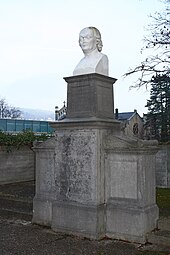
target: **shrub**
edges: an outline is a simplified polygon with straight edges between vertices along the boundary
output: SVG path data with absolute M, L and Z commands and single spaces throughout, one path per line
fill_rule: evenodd
M 3 133 L 5 132 L 0 131 L 0 146 L 5 146 L 8 152 L 10 152 L 14 146 L 17 150 L 22 146 L 25 145 L 25 146 L 29 146 L 30 148 L 33 146 L 33 142 L 38 141 L 44 141 L 48 139 L 48 138 L 52 136 L 53 135 L 46 134 L 42 134 L 38 135 L 33 132 L 30 130 L 26 130 L 22 132 L 17 134 Z

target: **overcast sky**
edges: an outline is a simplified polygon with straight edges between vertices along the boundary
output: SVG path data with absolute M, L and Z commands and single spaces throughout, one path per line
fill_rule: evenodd
M 162 10 L 164 5 L 158 0 L 88 0 L 84 1 L 80 0 L 0 0 L 0 97 L 6 98 L 9 104 L 18 107 L 41 109 L 54 111 L 55 105 L 62 107 L 67 95 L 67 85 L 63 78 L 64 77 L 72 76 L 72 73 L 79 60 L 84 56 L 78 44 L 78 37 L 81 29 L 88 26 L 96 26 L 100 31 L 102 36 L 103 46 L 102 52 L 108 56 L 109 60 L 109 76 L 119 79 L 114 86 L 115 108 L 119 108 L 119 112 L 137 110 L 141 115 L 148 110 L 144 107 L 149 94 L 144 88 L 139 90 L 134 89 L 129 91 L 129 86 L 137 79 L 134 77 L 124 79 L 122 76 L 129 68 L 139 64 L 143 57 L 140 52 L 143 45 L 143 38 L 146 33 L 145 27 L 151 22 L 149 15 Z

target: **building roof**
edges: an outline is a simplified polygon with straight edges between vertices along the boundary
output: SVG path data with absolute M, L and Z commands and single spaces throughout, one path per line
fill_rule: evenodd
M 133 117 L 134 114 L 135 116 L 136 112 L 121 112 L 123 113 L 118 113 L 118 120 L 128 120 Z
M 133 112 L 123 112 L 119 113 L 118 110 L 117 108 L 114 116 L 115 116 L 116 120 L 117 119 L 121 121 L 127 121 L 131 119 L 131 118 L 137 114 L 138 114 L 138 115 L 142 120 L 141 116 L 137 113 L 137 111 L 135 108 Z M 62 119 L 66 118 L 67 107 L 66 106 L 64 101 L 64 106 L 60 109 L 58 111 L 58 107 L 56 111 L 57 117 L 56 119 L 58 120 L 62 120 Z

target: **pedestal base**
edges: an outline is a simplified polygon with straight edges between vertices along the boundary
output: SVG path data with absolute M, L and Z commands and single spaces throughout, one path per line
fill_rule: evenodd
M 142 208 L 142 207 L 135 206 L 134 207 L 132 203 L 128 205 L 126 205 L 108 204 L 107 203 L 106 218 L 106 233 L 109 238 L 119 239 L 122 240 L 140 243 L 146 243 L 147 239 L 147 233 L 153 230 L 157 227 L 158 211 L 158 207 L 155 205 Z
M 34 200 L 34 211 L 33 222 L 44 225 L 50 225 L 53 230 L 82 236 L 95 239 L 103 238 L 105 235 L 112 238 L 144 243 L 146 240 L 147 232 L 151 231 L 157 227 L 158 209 L 155 203 L 155 155 L 157 151 L 157 147 L 152 141 L 148 142 L 131 138 L 123 135 L 120 130 L 120 122 L 113 119 L 113 92 L 112 87 L 115 79 L 96 74 L 92 74 L 65 78 L 68 83 L 68 113 L 67 117 L 64 121 L 58 122 L 52 124 L 55 129 L 55 138 L 46 142 L 35 148 L 36 154 L 36 196 Z
M 33 201 L 33 216 L 32 223 L 34 223 L 46 226 L 51 226 L 52 216 L 52 200 L 47 199 L 43 198 L 37 198 L 35 197 Z
M 53 206 L 52 215 L 52 229 L 56 231 L 67 233 L 90 238 L 95 239 L 100 239 L 104 237 L 105 235 L 105 208 L 104 204 L 98 205 L 92 205 L 82 204 L 71 202 L 54 202 Z
M 75 76 L 73 76 L 64 78 L 68 84 L 67 91 L 67 118 L 87 118 L 91 117 L 106 118 L 113 119 L 114 102 L 113 97 L 113 85 L 116 81 L 116 79 L 110 77 L 95 73 L 88 74 Z

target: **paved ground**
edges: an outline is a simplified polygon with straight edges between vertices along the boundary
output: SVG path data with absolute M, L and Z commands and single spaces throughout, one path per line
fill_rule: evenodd
M 124 242 L 113 240 L 92 241 L 87 239 L 70 236 L 63 234 L 59 233 L 55 233 L 50 229 L 31 224 L 31 222 L 19 220 L 20 219 L 4 219 L 0 216 L 0 255 L 12 255 L 16 254 L 21 255 L 54 255 L 52 254 L 61 255 L 127 255 L 158 254 L 170 254 L 170 248 L 163 247 L 150 245 L 141 246 L 138 244 L 132 244 Z M 149 251 L 150 249 L 150 254 L 145 250 Z
M 124 242 L 116 240 L 107 240 L 107 239 L 100 241 L 89 240 L 85 238 L 80 238 L 59 233 L 54 232 L 50 229 L 45 227 L 40 226 L 31 224 L 30 218 L 21 217 L 22 214 L 13 213 L 13 207 L 12 210 L 8 212 L 2 210 L 0 214 L 0 255 L 54 255 L 116 255 L 163 255 L 170 255 L 170 245 L 169 247 L 158 245 L 153 245 L 149 244 L 141 246 L 142 245 Z M 0 186 L 0 195 L 13 197 L 14 198 L 22 199 L 30 201 L 34 195 L 34 191 L 31 187 L 31 184 L 27 183 L 27 192 L 24 188 L 25 184 L 5 186 Z

